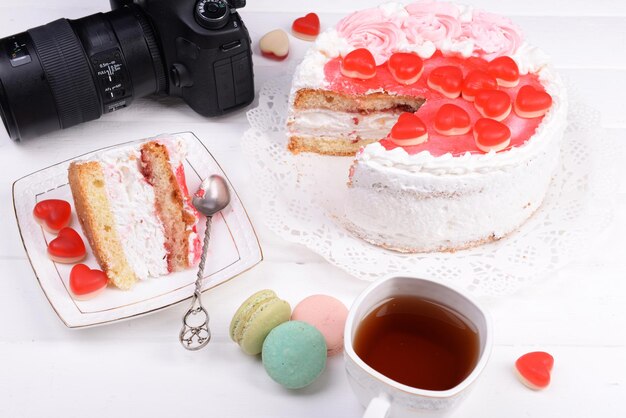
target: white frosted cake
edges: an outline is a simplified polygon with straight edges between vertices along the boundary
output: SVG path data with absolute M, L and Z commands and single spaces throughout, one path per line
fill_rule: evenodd
M 354 233 L 368 242 L 403 252 L 443 251 L 458 250 L 502 238 L 516 229 L 537 210 L 544 198 L 559 158 L 560 144 L 566 123 L 567 107 L 566 92 L 545 53 L 525 42 L 520 30 L 506 18 L 469 7 L 444 2 L 423 1 L 405 5 L 393 3 L 353 13 L 319 36 L 295 72 L 290 100 L 289 128 L 289 149 L 293 152 L 313 152 L 332 155 L 356 155 L 348 180 L 346 216 Z

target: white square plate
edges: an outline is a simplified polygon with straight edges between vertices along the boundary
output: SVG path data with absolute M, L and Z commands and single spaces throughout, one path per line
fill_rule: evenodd
M 150 313 L 169 307 L 190 297 L 193 293 L 197 270 L 193 269 L 139 282 L 130 291 L 122 291 L 111 286 L 95 298 L 87 301 L 74 300 L 69 293 L 69 275 L 73 265 L 55 263 L 47 257 L 47 245 L 56 236 L 47 232 L 35 221 L 32 212 L 37 202 L 47 199 L 64 199 L 72 204 L 72 218 L 70 226 L 82 235 L 87 247 L 87 258 L 82 262 L 93 268 L 99 268 L 73 210 L 73 201 L 67 178 L 67 171 L 72 159 L 59 163 L 26 176 L 13 183 L 13 198 L 16 217 L 24 247 L 40 286 L 54 310 L 66 326 L 74 328 L 99 325 Z M 216 173 L 226 178 L 230 187 L 232 200 L 229 206 L 213 218 L 211 237 L 204 273 L 203 291 L 219 285 L 258 264 L 262 259 L 262 252 L 252 224 L 238 196 L 222 170 L 211 154 L 192 132 L 169 135 L 159 135 L 156 139 L 171 136 L 181 137 L 187 142 L 188 154 L 184 165 L 188 189 L 192 192 L 198 189 L 202 179 Z M 74 159 L 85 159 L 96 153 L 134 143 L 130 142 L 79 156 Z M 203 216 L 199 223 L 198 233 L 203 237 L 205 220 Z

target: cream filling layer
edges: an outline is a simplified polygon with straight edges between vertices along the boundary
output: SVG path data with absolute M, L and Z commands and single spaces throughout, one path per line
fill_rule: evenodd
M 384 138 L 396 122 L 400 112 L 376 112 L 365 114 L 346 112 L 339 112 L 322 109 L 293 109 L 289 122 L 290 135 L 310 137 L 343 137 L 354 140 L 363 139 L 373 139 L 378 140 Z
M 157 215 L 155 207 L 155 197 L 153 188 L 145 179 L 140 170 L 140 153 L 135 145 L 110 152 L 103 153 L 98 157 L 106 179 L 106 190 L 108 195 L 110 207 L 116 223 L 115 227 L 128 262 L 138 278 L 142 280 L 168 274 L 167 258 L 164 229 Z

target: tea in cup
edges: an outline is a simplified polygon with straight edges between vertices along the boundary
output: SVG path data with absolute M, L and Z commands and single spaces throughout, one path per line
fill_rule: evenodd
M 489 318 L 479 306 L 465 295 L 444 285 L 428 280 L 409 277 L 389 277 L 375 282 L 358 297 L 350 310 L 345 329 L 345 354 L 346 368 L 351 385 L 360 402 L 367 407 L 365 417 L 443 416 L 450 412 L 466 394 L 486 364 L 492 344 Z

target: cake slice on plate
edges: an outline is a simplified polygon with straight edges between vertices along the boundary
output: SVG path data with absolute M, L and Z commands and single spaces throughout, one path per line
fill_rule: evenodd
M 122 289 L 129 289 L 138 281 L 185 269 L 196 264 L 199 257 L 201 244 L 196 231 L 198 215 L 191 203 L 186 184 L 183 163 L 186 153 L 185 144 L 182 139 L 160 139 L 106 151 L 89 160 L 73 162 L 69 169 L 69 181 L 78 217 L 98 263 L 114 285 Z

